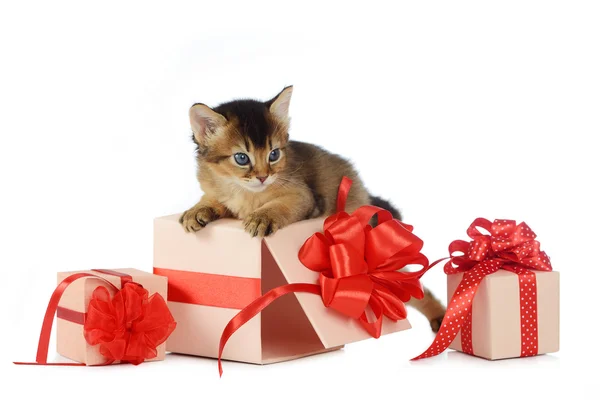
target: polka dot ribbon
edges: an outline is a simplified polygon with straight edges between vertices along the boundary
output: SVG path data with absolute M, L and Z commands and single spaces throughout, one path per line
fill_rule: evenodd
M 480 283 L 484 277 L 502 269 L 516 273 L 519 278 L 521 325 L 521 357 L 537 355 L 537 304 L 536 277 L 534 271 L 552 271 L 549 257 L 542 251 L 534 233 L 525 222 L 518 224 L 512 220 L 495 220 L 493 223 L 483 218 L 477 218 L 466 231 L 472 241 L 455 240 L 449 246 L 450 257 L 438 260 L 431 264 L 430 268 L 442 261 L 448 260 L 443 269 L 446 274 L 464 273 L 462 280 L 452 297 L 439 331 L 430 347 L 420 355 L 411 360 L 416 360 L 436 356 L 448 348 L 460 330 L 462 350 L 468 354 L 473 354 L 472 337 L 472 303 Z M 479 228 L 488 232 L 483 234 Z

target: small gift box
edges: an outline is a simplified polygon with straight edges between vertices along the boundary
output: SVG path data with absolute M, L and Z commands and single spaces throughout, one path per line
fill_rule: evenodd
M 454 350 L 463 351 L 462 332 L 470 328 L 470 339 L 465 336 L 465 352 L 491 360 L 520 357 L 524 356 L 557 352 L 559 348 L 559 273 L 555 271 L 546 272 L 532 271 L 535 277 L 520 284 L 520 276 L 512 272 L 501 270 L 486 276 L 480 283 L 472 302 L 471 324 L 462 328 L 450 346 Z M 448 275 L 448 303 L 451 303 L 452 297 L 464 277 L 464 273 Z
M 165 356 L 166 340 L 176 327 L 176 323 L 166 304 L 167 286 L 167 278 L 133 269 L 99 270 L 64 272 L 58 273 L 58 285 L 51 297 L 44 319 L 35 363 L 17 363 L 26 364 L 57 365 L 46 362 L 54 314 L 57 318 L 57 350 L 59 354 L 79 363 L 59 363 L 58 365 L 105 365 L 122 362 L 138 364 L 144 361 L 163 360 Z
M 99 270 L 72 272 L 62 272 L 57 275 L 59 283 L 70 276 L 82 272 L 87 272 L 103 279 L 90 276 L 73 282 L 66 290 L 60 302 L 57 312 L 57 352 L 70 359 L 89 365 L 105 364 L 109 361 L 126 361 L 137 364 L 142 361 L 164 360 L 165 355 L 166 339 L 175 327 L 175 323 L 165 304 L 167 293 L 167 279 L 159 276 L 134 269 L 120 269 L 116 270 Z M 121 329 L 133 324 L 131 333 Z
M 418 280 L 422 272 L 408 273 L 397 271 L 408 264 L 428 265 L 427 259 L 420 253 L 422 242 L 410 232 L 411 228 L 392 218 L 390 213 L 377 207 L 363 207 L 351 215 L 344 213 L 342 200 L 340 212 L 326 220 L 318 219 L 295 223 L 266 238 L 254 238 L 244 231 L 241 221 L 226 219 L 214 221 L 198 232 L 187 234 L 178 222 L 179 214 L 155 219 L 154 254 L 154 272 L 169 278 L 168 304 L 179 326 L 167 342 L 167 351 L 217 358 L 222 350 L 222 359 L 261 364 L 277 362 L 337 349 L 348 343 L 410 328 L 403 302 L 422 295 L 422 288 Z M 378 212 L 380 224 L 375 228 L 367 227 L 369 219 Z M 346 179 L 341 185 L 347 194 L 351 182 Z
M 492 222 L 478 217 L 466 231 L 472 241 L 468 242 L 460 240 L 451 243 L 449 249 L 451 255 L 443 270 L 448 276 L 448 310 L 432 346 L 416 359 L 424 358 L 437 355 L 449 347 L 462 352 L 491 360 L 531 356 L 559 351 L 559 273 L 552 270 L 549 257 L 541 250 L 535 234 L 525 223 L 518 224 L 512 220 L 496 220 Z M 483 234 L 480 229 L 489 232 Z

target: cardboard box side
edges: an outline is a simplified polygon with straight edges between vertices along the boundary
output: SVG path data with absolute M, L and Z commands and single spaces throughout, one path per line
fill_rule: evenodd
M 261 239 L 253 238 L 243 230 L 241 221 L 230 219 L 223 219 L 212 222 L 200 231 L 193 233 L 186 232 L 178 221 L 181 214 L 159 217 L 154 220 L 154 267 L 169 270 L 183 271 L 200 273 L 197 278 L 202 279 L 201 273 L 244 278 L 261 278 Z M 223 329 L 233 316 L 238 313 L 239 309 L 183 303 L 171 300 L 167 301 L 178 326 L 167 341 L 166 348 L 169 352 L 215 358 L 218 356 L 218 346 Z M 260 324 L 261 318 L 260 313 L 236 332 L 229 340 L 223 354 L 224 359 L 260 364 L 262 360 L 261 355 L 261 337 Z
M 262 356 L 264 364 L 276 360 L 290 359 L 308 354 L 314 354 L 318 352 L 323 352 L 325 348 L 315 331 L 295 296 L 289 293 L 272 303 L 261 313 L 262 349 Z M 262 294 L 266 293 L 272 289 L 286 284 L 287 282 L 265 243 L 263 241 L 262 252 Z
M 94 354 L 94 350 L 86 343 L 83 333 L 83 325 L 63 320 L 57 317 L 57 322 L 56 351 L 62 356 L 81 363 L 92 365 L 98 363 L 99 354 Z M 81 313 L 86 313 L 92 290 L 96 287 L 103 286 L 113 293 L 113 289 L 101 280 L 87 277 L 72 282 L 63 294 L 58 306 Z M 89 271 L 71 271 L 57 273 L 57 283 L 61 282 L 67 277 L 79 272 L 96 273 Z M 118 284 L 119 278 L 114 277 L 114 283 L 111 279 L 112 284 Z
M 214 358 L 218 358 L 218 349 L 222 331 L 227 324 L 240 310 L 187 304 L 175 302 L 169 302 L 169 307 L 178 325 L 167 341 L 166 349 L 170 352 Z M 260 313 L 239 329 L 228 341 L 223 354 L 223 359 L 259 364 L 262 364 L 261 337 L 261 316 Z
M 536 272 L 538 302 L 538 350 L 539 354 L 551 353 L 559 351 L 560 321 L 560 275 L 556 270 L 551 272 Z
M 87 344 L 85 341 L 83 334 L 83 326 L 72 322 L 61 319 L 57 319 L 56 324 L 57 333 L 56 340 L 56 349 L 58 354 L 76 362 L 87 364 Z
M 179 214 L 154 219 L 154 267 L 160 268 L 223 275 L 253 278 L 260 278 L 260 257 L 261 239 L 252 237 L 243 230 L 242 222 L 234 219 L 223 219 L 211 222 L 204 228 L 197 232 L 186 232 L 178 221 Z
M 521 338 L 520 305 L 519 278 L 517 274 L 507 271 L 501 270 L 484 278 L 486 291 L 485 292 L 489 305 L 487 317 L 489 325 L 486 339 L 488 343 L 484 357 L 492 360 L 519 357 L 521 353 Z

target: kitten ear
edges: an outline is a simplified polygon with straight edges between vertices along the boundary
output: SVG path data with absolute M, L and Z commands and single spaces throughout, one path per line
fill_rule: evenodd
M 277 96 L 268 102 L 269 108 L 270 112 L 278 118 L 283 121 L 287 121 L 289 117 L 288 118 L 288 113 L 292 94 L 293 90 L 293 86 L 288 86 L 281 91 Z
M 197 103 L 192 106 L 189 111 L 190 121 L 195 140 L 199 143 L 205 143 L 207 137 L 215 132 L 217 128 L 223 125 L 227 122 L 226 118 L 222 115 L 214 111 L 209 107 L 201 103 Z

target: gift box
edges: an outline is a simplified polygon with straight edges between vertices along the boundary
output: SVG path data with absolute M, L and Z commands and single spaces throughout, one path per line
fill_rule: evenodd
M 154 273 L 168 277 L 168 305 L 179 325 L 167 342 L 167 351 L 216 358 L 222 353 L 223 359 L 259 364 L 278 362 L 337 349 L 349 343 L 410 328 L 403 301 L 409 301 L 411 294 L 422 297 L 422 288 L 418 280 L 422 272 L 406 273 L 396 271 L 412 262 L 426 266 L 428 261 L 420 252 L 423 243 L 410 232 L 413 228 L 392 219 L 391 213 L 376 207 L 362 207 L 350 216 L 343 211 L 345 201 L 338 201 L 339 214 L 328 218 L 302 221 L 292 224 L 265 238 L 251 237 L 244 229 L 241 221 L 230 219 L 215 220 L 196 233 L 187 233 L 178 222 L 181 215 L 172 215 L 154 219 Z M 377 213 L 382 229 L 367 227 L 370 218 Z M 347 195 L 351 181 L 345 180 L 340 187 Z M 345 193 L 337 197 L 345 200 Z
M 548 255 L 541 250 L 535 234 L 524 221 L 518 224 L 513 220 L 498 219 L 491 222 L 483 218 L 478 218 L 466 229 L 471 241 L 455 240 L 449 246 L 450 257 L 436 261 L 433 265 L 448 259 L 443 271 L 448 275 L 448 309 L 432 345 L 415 360 L 434 356 L 449 348 L 491 360 L 532 356 L 559 351 L 559 272 L 553 271 Z
M 225 219 L 212 222 L 197 233 L 186 233 L 178 222 L 180 214 L 156 218 L 154 226 L 154 273 L 169 278 L 168 305 L 178 323 L 177 329 L 167 341 L 167 351 L 172 352 L 217 358 L 220 338 L 226 324 L 243 308 L 273 288 L 291 282 L 316 282 L 319 274 L 306 268 L 299 262 L 297 254 L 301 246 L 311 234 L 321 229 L 324 220 L 320 219 L 299 222 L 284 228 L 271 237 L 254 238 L 244 231 L 241 221 Z M 278 300 L 242 327 L 229 341 L 223 355 L 223 359 L 260 364 L 273 363 L 338 349 L 345 344 L 371 337 L 358 323 L 324 307 L 321 298 L 302 293 Z M 396 322 L 385 321 L 383 330 L 386 334 L 411 328 L 408 319 Z
M 95 269 L 91 270 L 58 273 L 58 284 L 50 298 L 42 324 L 35 362 L 14 362 L 19 365 L 97 366 L 124 362 L 137 365 L 145 361 L 162 360 L 165 356 L 166 340 L 176 327 L 176 323 L 166 304 L 167 279 L 134 269 Z M 55 315 L 57 319 L 57 350 L 59 354 L 75 361 L 77 363 L 48 362 L 49 345 Z
M 548 272 L 534 271 L 537 289 L 537 294 L 534 298 L 530 293 L 530 286 L 523 286 L 522 292 L 519 283 L 519 276 L 512 272 L 501 270 L 483 278 L 472 301 L 472 322 L 470 326 L 472 347 L 471 354 L 491 360 L 522 357 L 522 342 L 525 341 L 524 351 L 533 351 L 537 354 L 553 353 L 559 351 L 559 272 L 555 271 Z M 448 275 L 448 303 L 452 297 L 463 278 L 464 273 Z M 449 348 L 459 351 L 463 351 L 461 334 L 460 330 Z M 537 333 L 536 344 L 530 334 Z
M 63 356 L 86 365 L 101 365 L 124 361 L 108 354 L 116 349 L 105 351 L 101 347 L 132 345 L 127 340 L 136 340 L 133 333 L 119 340 L 110 329 L 119 329 L 117 320 L 121 317 L 127 320 L 128 316 L 122 316 L 118 313 L 133 313 L 137 326 L 142 326 L 140 320 L 145 317 L 147 325 L 153 311 L 158 311 L 160 320 L 152 322 L 152 326 L 145 326 L 146 330 L 157 330 L 152 333 L 137 333 L 145 336 L 142 340 L 146 341 L 149 335 L 168 336 L 175 324 L 167 308 L 161 309 L 160 300 L 167 298 L 167 278 L 134 269 L 117 269 L 115 270 L 100 270 L 61 272 L 57 274 L 59 286 L 65 279 L 83 274 L 87 275 L 73 281 L 63 292 L 56 311 L 57 319 L 57 352 Z M 150 358 L 141 358 L 146 361 L 164 360 L 166 345 L 164 341 L 154 349 L 143 349 L 137 352 L 146 351 L 156 354 Z M 133 286 L 121 295 L 127 299 L 118 304 L 122 299 L 114 299 L 128 284 Z M 92 321 L 90 313 L 101 314 Z M 129 353 L 130 358 L 129 362 L 137 363 L 134 358 Z M 106 330 L 102 325 L 112 325 Z M 87 332 L 83 330 L 87 323 Z M 124 321 L 131 325 L 132 321 Z M 153 308 L 148 308 L 148 303 Z

